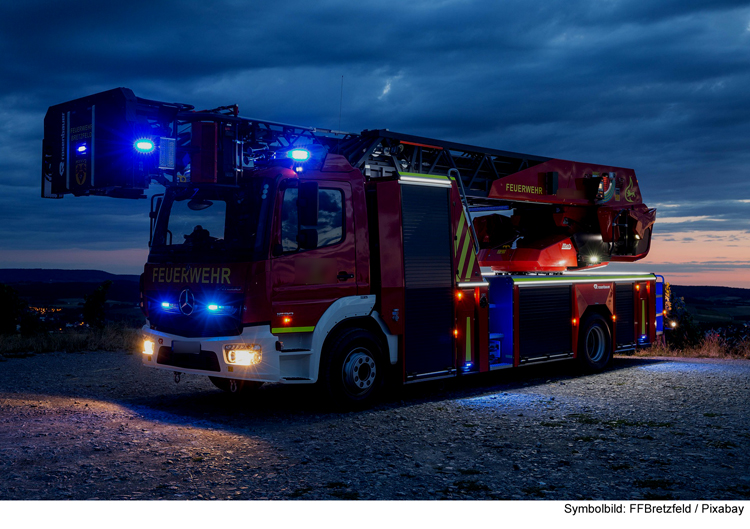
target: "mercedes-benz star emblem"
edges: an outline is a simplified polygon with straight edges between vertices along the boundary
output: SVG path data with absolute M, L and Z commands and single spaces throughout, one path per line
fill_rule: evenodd
M 188 316 L 191 315 L 194 310 L 195 304 L 195 296 L 190 290 L 186 288 L 180 293 L 179 300 L 179 306 L 180 310 L 183 314 Z

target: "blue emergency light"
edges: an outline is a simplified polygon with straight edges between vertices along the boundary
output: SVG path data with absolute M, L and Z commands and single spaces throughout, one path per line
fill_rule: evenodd
M 299 162 L 303 162 L 309 160 L 311 156 L 310 150 L 299 148 L 290 150 L 287 155 L 294 160 Z
M 148 154 L 154 152 L 156 146 L 153 140 L 146 138 L 142 138 L 144 139 L 139 139 L 134 142 L 134 149 L 138 152 L 144 154 Z

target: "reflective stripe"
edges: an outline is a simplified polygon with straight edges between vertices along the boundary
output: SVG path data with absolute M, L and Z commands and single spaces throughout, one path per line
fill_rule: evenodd
M 306 332 L 313 332 L 315 328 L 313 325 L 308 327 L 295 327 L 275 328 L 271 328 L 271 334 L 293 333 Z
M 463 231 L 465 220 L 465 215 L 462 213 L 456 233 L 456 238 L 454 242 L 455 252 L 456 253 L 458 252 L 458 248 L 460 243 L 460 241 L 463 235 Z
M 472 250 L 470 253 L 470 258 L 468 267 L 466 273 L 465 279 L 468 281 L 471 279 L 471 276 L 474 264 L 475 258 L 475 254 Z
M 471 362 L 471 317 L 467 317 L 466 320 L 466 362 Z
M 465 237 L 464 239 L 464 243 L 462 249 L 458 267 L 459 275 L 463 269 L 465 261 L 468 248 L 469 237 Z
M 654 276 L 645 275 L 647 276 L 589 276 L 575 277 L 569 276 L 532 278 L 526 277 L 513 277 L 514 283 L 522 287 L 525 284 L 530 286 L 542 284 L 566 284 L 589 283 L 624 282 L 639 281 L 648 281 L 654 279 Z
M 399 172 L 399 176 L 405 176 L 417 178 L 433 179 L 440 180 L 449 180 L 449 177 L 442 175 L 427 174 L 421 173 Z

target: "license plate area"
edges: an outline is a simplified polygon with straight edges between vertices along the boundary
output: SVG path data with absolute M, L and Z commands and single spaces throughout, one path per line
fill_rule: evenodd
M 200 342 L 172 341 L 172 349 L 173 353 L 178 354 L 183 354 L 200 355 L 201 350 L 201 346 Z

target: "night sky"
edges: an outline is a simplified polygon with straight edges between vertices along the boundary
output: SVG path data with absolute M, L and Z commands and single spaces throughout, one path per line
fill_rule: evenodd
M 338 1 L 216 2 L 135 0 L 127 2 L 25 0 L 1 3 L 0 25 L 0 268 L 92 268 L 118 273 L 140 274 L 147 255 L 149 202 L 90 197 L 45 200 L 39 197 L 43 119 L 48 106 L 119 86 L 131 88 L 139 97 L 188 103 L 202 109 L 237 103 L 243 116 L 334 129 L 340 129 L 352 131 L 379 128 L 513 151 L 634 168 L 647 205 L 659 208 L 650 258 L 619 270 L 659 272 L 675 284 L 750 286 L 750 2 L 723 0 L 547 1 Z

